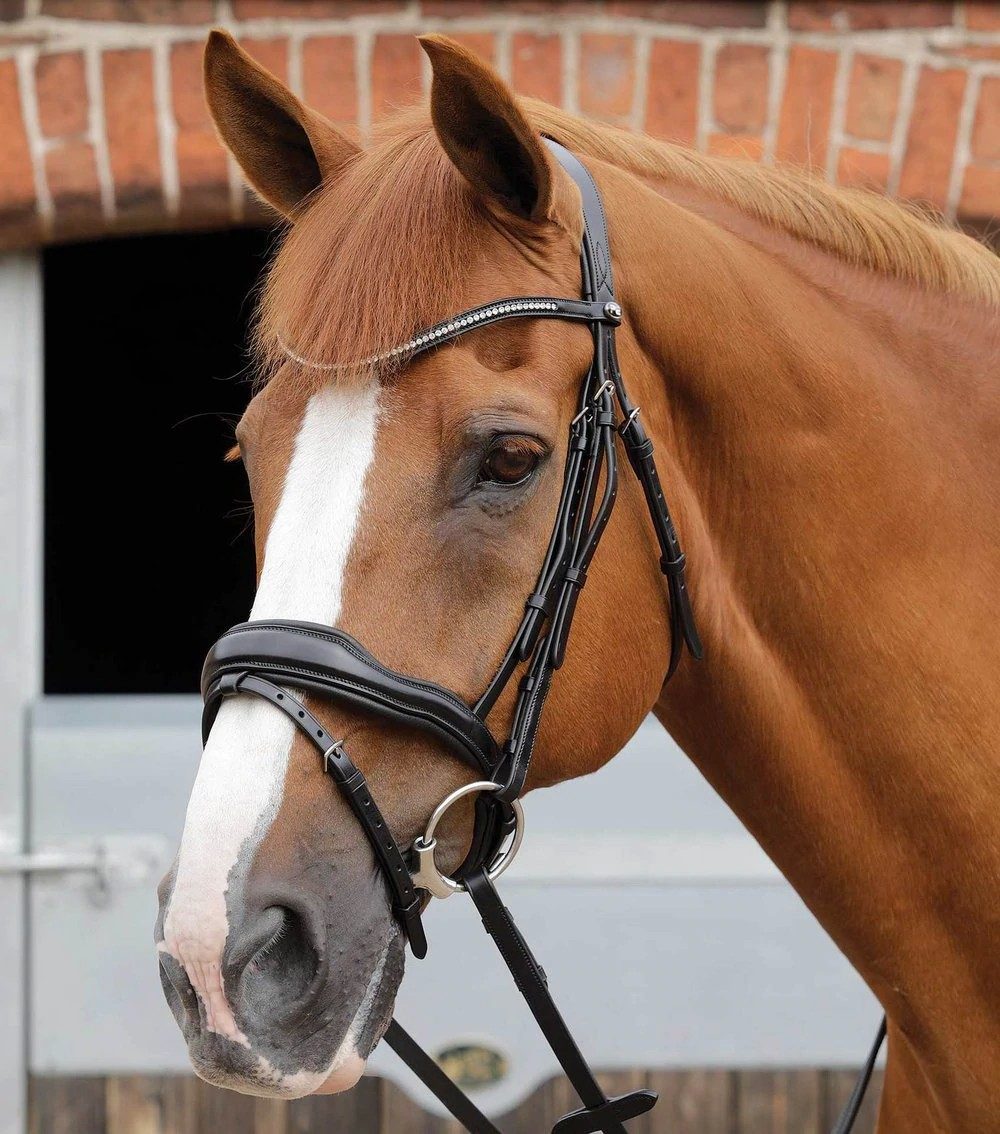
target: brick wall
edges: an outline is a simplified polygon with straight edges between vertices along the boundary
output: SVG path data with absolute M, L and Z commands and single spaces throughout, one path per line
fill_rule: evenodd
M 516 88 L 589 115 L 718 153 L 803 164 L 838 182 L 867 184 L 931 204 L 961 221 L 981 225 L 1000 213 L 1000 0 L 956 2 L 663 0 L 56 0 L 0 0 L 0 247 L 123 231 L 220 225 L 253 219 L 259 212 L 214 136 L 202 97 L 200 71 L 204 33 L 214 24 L 229 26 L 253 54 L 329 117 L 363 137 L 392 106 L 418 97 L 429 78 L 414 32 L 446 30 L 492 60 Z

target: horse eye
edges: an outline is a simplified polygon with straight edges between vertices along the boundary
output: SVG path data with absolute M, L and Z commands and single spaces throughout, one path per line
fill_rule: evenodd
M 495 483 L 505 485 L 516 485 L 527 479 L 535 470 L 542 456 L 537 441 L 531 438 L 508 435 L 494 439 L 480 467 L 478 479 L 480 483 Z

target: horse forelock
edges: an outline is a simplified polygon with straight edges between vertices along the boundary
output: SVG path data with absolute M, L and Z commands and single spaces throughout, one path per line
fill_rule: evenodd
M 311 199 L 285 235 L 261 293 L 255 345 L 262 380 L 277 376 L 315 391 L 336 375 L 343 381 L 358 369 L 382 378 L 395 372 L 394 364 L 363 364 L 405 342 L 415 333 L 471 305 L 467 284 L 470 273 L 487 265 L 512 234 L 499 232 L 496 214 L 472 192 L 440 146 L 424 107 L 398 113 L 378 128 L 374 142 Z M 925 213 L 873 193 L 829 185 L 801 171 L 721 158 L 584 120 L 533 100 L 523 100 L 521 105 L 535 125 L 581 154 L 609 163 L 640 178 L 689 187 L 732 206 L 753 219 L 866 271 L 988 304 L 1000 304 L 1000 259 L 990 250 Z

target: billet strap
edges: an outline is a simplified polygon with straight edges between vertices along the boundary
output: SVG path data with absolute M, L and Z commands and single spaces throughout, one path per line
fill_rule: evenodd
M 202 674 L 202 694 L 204 699 L 203 736 L 206 740 L 218 708 L 216 685 L 225 674 L 253 671 L 277 683 L 316 692 L 324 696 L 368 708 L 403 724 L 419 727 L 434 734 L 478 772 L 490 778 L 500 761 L 500 749 L 483 720 L 454 693 L 437 684 L 395 672 L 379 662 L 359 642 L 341 630 L 310 623 L 284 620 L 242 622 L 222 635 L 209 652 Z
M 619 430 L 631 466 L 642 488 L 661 552 L 660 567 L 667 581 L 670 600 L 671 632 L 670 656 L 666 680 L 672 677 L 679 663 L 685 644 L 696 661 L 703 658 L 703 648 L 695 623 L 685 576 L 686 561 L 665 499 L 654 458 L 654 447 L 640 419 L 640 410 L 629 398 L 618 363 L 616 350 L 611 342 L 610 370 L 623 420 Z
M 535 589 L 548 611 L 548 633 L 537 642 L 519 687 L 509 738 L 504 750 L 505 763 L 499 774 L 503 786 L 497 797 L 508 803 L 521 793 L 528 773 L 541 716 L 554 671 L 561 666 L 581 590 L 585 584 L 590 564 L 611 513 L 617 490 L 617 463 L 614 433 L 615 418 L 610 386 L 601 379 L 604 372 L 599 355 L 585 390 L 571 435 L 569 460 L 550 551 Z

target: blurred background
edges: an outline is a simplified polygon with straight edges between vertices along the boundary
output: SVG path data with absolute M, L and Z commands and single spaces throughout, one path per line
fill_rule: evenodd
M 0 1134 L 166 1134 L 335 1131 L 441 1134 L 454 1131 L 387 1053 L 377 1053 L 370 1076 L 350 1097 L 277 1104 L 215 1091 L 190 1076 L 180 1038 L 159 991 L 152 942 L 156 882 L 173 855 L 199 754 L 197 678 L 205 646 L 249 609 L 254 576 L 247 493 L 241 469 L 221 461 L 247 397 L 244 347 L 252 293 L 275 239 L 274 218 L 254 201 L 216 140 L 203 102 L 200 71 L 206 29 L 221 24 L 310 103 L 363 140 L 382 114 L 421 95 L 429 78 L 414 33 L 445 30 L 491 60 L 516 89 L 590 116 L 712 152 L 809 166 L 818 176 L 922 201 L 987 240 L 1000 207 L 1000 3 L 620 0 L 0 0 L 0 967 Z M 653 1084 L 663 1099 L 636 1134 L 819 1134 L 831 1125 L 877 1024 L 877 1005 L 751 839 L 653 722 L 598 777 L 528 799 L 529 839 L 505 889 L 585 1050 L 613 1085 Z M 433 911 L 429 960 L 409 967 L 399 1017 L 511 1132 L 543 1131 L 571 1104 L 469 907 L 455 901 Z M 643 790 L 626 823 L 624 797 L 637 781 Z M 858 1130 L 872 1129 L 873 1099 Z

